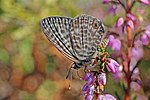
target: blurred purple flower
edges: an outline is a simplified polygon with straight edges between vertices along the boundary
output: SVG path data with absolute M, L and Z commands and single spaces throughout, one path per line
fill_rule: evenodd
M 115 73 L 113 73 L 113 76 L 115 80 L 119 80 L 122 76 L 122 73 L 121 72 L 123 68 L 124 67 L 120 65 L 119 68 L 117 68 Z
M 132 56 L 133 57 L 137 60 L 141 59 L 143 56 L 143 49 L 140 47 L 133 47 L 131 52 Z
M 147 38 L 150 38 L 150 26 L 149 24 L 146 28 L 145 34 L 149 37 Z
M 104 85 L 106 85 L 106 73 L 100 73 L 98 76 L 98 83 Z
M 149 0 L 138 0 L 142 3 L 148 5 L 150 4 Z
M 136 19 L 134 15 L 130 13 L 128 13 L 127 16 L 130 20 L 135 21 L 135 19 Z
M 118 39 L 117 38 L 115 39 L 113 35 L 111 35 L 107 38 L 109 38 L 109 41 L 108 46 L 111 47 L 112 50 L 119 51 L 121 47 L 121 41 Z
M 137 47 L 141 47 L 142 46 L 142 42 L 139 38 L 137 41 L 134 41 L 134 46 Z
M 150 30 L 146 30 L 145 33 L 150 40 Z
M 141 87 L 138 83 L 134 82 L 131 82 L 130 87 L 135 91 L 139 91 L 137 90 L 141 89 Z
M 93 100 L 93 95 L 89 94 L 91 95 L 86 95 L 85 100 Z
M 142 34 L 140 38 L 141 41 L 143 45 L 148 45 L 149 41 L 149 39 L 147 35 L 146 34 Z
M 128 24 L 130 28 L 133 29 L 134 29 L 134 24 L 132 20 L 130 20 L 127 22 L 127 26 Z
M 108 9 L 109 13 L 113 13 L 111 14 L 116 15 L 117 7 L 116 5 L 112 5 L 111 7 L 110 5 L 109 11 Z
M 130 69 L 131 72 L 136 65 L 139 59 L 137 59 L 133 57 L 131 57 L 130 65 L 129 69 Z
M 113 96 L 109 94 L 104 94 L 106 95 L 99 94 L 97 100 L 115 100 L 117 99 Z
M 116 27 L 119 27 L 123 25 L 124 21 L 125 20 L 121 17 L 117 20 Z
M 103 0 L 102 3 L 107 4 L 112 0 Z
M 116 61 L 110 58 L 107 58 L 106 63 L 107 70 L 112 73 L 113 73 L 117 72 L 119 65 Z

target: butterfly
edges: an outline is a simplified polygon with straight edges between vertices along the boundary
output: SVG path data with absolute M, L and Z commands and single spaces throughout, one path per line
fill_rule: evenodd
M 100 45 L 105 35 L 105 28 L 101 20 L 98 19 L 92 16 L 84 14 L 83 14 L 73 18 L 57 16 L 53 16 L 42 19 L 40 23 L 44 33 L 49 41 L 63 54 L 68 58 L 74 62 L 72 65 L 72 68 L 77 69 L 81 68 L 83 66 L 87 66 L 91 64 L 92 63 L 92 59 L 96 57 L 98 52 L 97 49 L 98 49 L 98 45 Z

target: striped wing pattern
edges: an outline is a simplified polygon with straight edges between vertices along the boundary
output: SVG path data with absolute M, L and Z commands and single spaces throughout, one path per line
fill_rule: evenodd
M 70 59 L 77 62 L 77 60 L 73 53 L 72 47 L 71 45 L 70 34 L 69 27 L 70 29 L 69 23 L 70 23 L 72 19 L 71 18 L 61 17 L 50 17 L 43 19 L 41 22 L 41 24 L 43 31 L 50 42 L 52 42 L 53 45 L 61 52 Z
M 87 15 L 81 15 L 74 18 L 62 17 L 50 17 L 44 18 L 41 22 L 41 26 L 43 30 L 44 33 L 50 42 L 61 52 L 67 57 L 76 63 L 80 63 L 77 65 L 82 65 L 88 63 L 86 62 L 90 63 L 91 61 L 90 59 L 94 57 L 97 53 L 97 46 L 100 45 L 102 38 L 103 40 L 104 34 L 104 27 L 101 21 L 97 19 L 94 17 Z

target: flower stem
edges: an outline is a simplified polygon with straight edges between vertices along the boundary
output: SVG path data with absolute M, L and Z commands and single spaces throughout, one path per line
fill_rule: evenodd
M 132 30 L 130 26 L 128 24 L 126 28 L 127 34 L 127 38 L 128 42 L 127 47 L 128 47 L 127 50 L 127 55 L 128 61 L 127 59 L 128 63 L 128 67 L 125 69 L 128 69 L 124 72 L 126 72 L 126 76 L 127 86 L 125 93 L 126 93 L 125 96 L 124 100 L 130 100 L 130 87 L 131 81 L 130 68 L 131 56 L 132 42 Z M 127 0 L 127 12 L 125 13 L 130 13 L 131 11 L 130 6 L 131 8 L 132 2 L 131 0 Z M 129 20 L 127 17 L 127 22 Z

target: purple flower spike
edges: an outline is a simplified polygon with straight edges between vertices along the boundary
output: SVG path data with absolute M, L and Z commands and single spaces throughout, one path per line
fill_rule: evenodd
M 125 20 L 121 17 L 122 18 L 119 18 L 116 24 L 116 27 L 119 27 L 123 25 L 124 21 Z
M 99 94 L 97 100 L 115 100 L 117 99 L 113 96 L 109 94 L 105 94 L 105 95 L 100 94 L 100 96 Z
M 93 99 L 93 95 L 87 95 L 85 98 L 85 100 L 92 100 Z
M 135 21 L 135 16 L 133 14 L 129 13 L 128 12 L 127 16 L 129 19 Z
M 140 0 L 141 3 L 148 5 L 150 4 L 149 0 Z
M 134 24 L 132 20 L 129 20 L 127 23 L 131 29 L 134 29 Z
M 141 40 L 143 45 L 148 45 L 149 41 L 149 39 L 147 35 L 146 34 L 142 34 L 140 38 L 140 40 Z
M 106 73 L 102 73 L 98 75 L 98 83 L 104 85 L 106 85 Z
M 106 66 L 108 71 L 112 73 L 118 72 L 117 71 L 117 70 L 119 66 L 119 64 L 114 60 L 110 58 L 107 58 Z
M 111 0 L 103 0 L 104 5 L 105 4 L 108 4 Z

